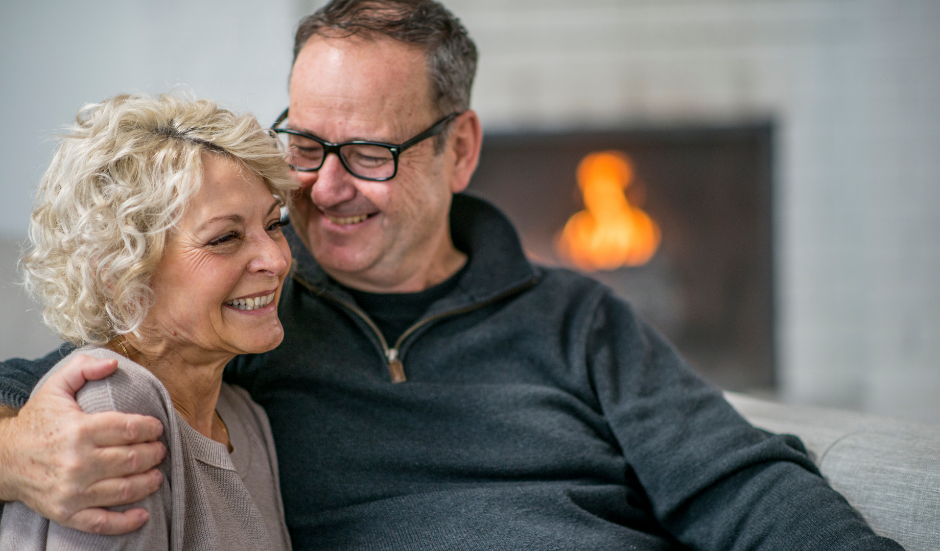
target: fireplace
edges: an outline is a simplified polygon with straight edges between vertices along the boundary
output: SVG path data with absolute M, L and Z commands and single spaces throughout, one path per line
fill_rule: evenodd
M 608 284 L 672 341 L 705 378 L 727 390 L 771 390 L 775 382 L 771 176 L 772 124 L 761 123 L 724 127 L 664 128 L 590 132 L 529 132 L 486 135 L 480 165 L 467 191 L 497 204 L 516 225 L 528 256 L 539 263 L 573 268 Z M 622 237 L 646 234 L 646 249 L 626 250 Z M 590 255 L 606 248 L 619 250 L 620 263 Z M 614 226 L 605 234 L 599 229 L 605 219 Z M 590 237 L 579 242 L 573 235 L 580 233 Z

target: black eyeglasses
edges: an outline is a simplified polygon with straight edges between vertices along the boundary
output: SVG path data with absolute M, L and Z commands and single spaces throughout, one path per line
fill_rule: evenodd
M 312 172 L 321 169 L 329 152 L 336 153 L 345 169 L 356 178 L 372 181 L 386 181 L 394 178 L 397 173 L 399 157 L 404 151 L 422 141 L 441 134 L 448 123 L 461 114 L 456 112 L 446 116 L 421 133 L 399 145 L 369 141 L 355 141 L 340 143 L 332 143 L 310 134 L 287 128 L 278 128 L 287 118 L 289 110 L 285 109 L 272 126 L 288 155 L 288 162 L 292 169 L 303 172 Z

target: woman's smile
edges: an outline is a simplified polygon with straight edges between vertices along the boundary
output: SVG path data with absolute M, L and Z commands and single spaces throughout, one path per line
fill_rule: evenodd
M 276 309 L 276 303 L 273 308 L 264 308 L 273 304 L 276 294 L 276 290 L 268 292 L 261 293 L 231 300 L 226 302 L 225 306 L 245 312 L 264 313 Z

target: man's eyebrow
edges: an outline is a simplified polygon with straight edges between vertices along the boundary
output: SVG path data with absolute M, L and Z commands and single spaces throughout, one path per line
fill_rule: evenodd
M 203 230 L 207 227 L 215 223 L 225 221 L 230 221 L 236 223 L 244 223 L 244 218 L 239 214 L 232 214 L 230 215 L 225 215 L 213 217 L 199 225 L 196 229 L 197 232 Z M 267 217 L 274 211 L 280 207 L 279 203 L 275 200 L 266 212 L 264 216 Z
M 314 133 L 304 129 L 300 129 L 288 124 L 287 128 L 292 131 L 301 133 L 305 135 L 312 136 L 325 142 L 336 144 L 341 144 L 355 142 L 371 142 L 392 145 L 397 145 L 392 142 L 380 139 L 361 137 L 353 137 L 343 140 L 335 142 L 332 142 Z
M 291 124 L 288 124 L 287 127 L 289 130 L 320 139 L 326 141 L 328 141 L 308 129 L 303 128 L 299 128 Z
M 288 124 L 286 128 L 292 131 L 301 133 L 317 137 L 319 138 L 320 137 L 313 133 L 308 130 L 299 128 L 291 124 Z

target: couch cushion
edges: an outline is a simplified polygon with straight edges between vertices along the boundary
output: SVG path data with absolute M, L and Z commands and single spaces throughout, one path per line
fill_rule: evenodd
M 754 425 L 773 432 L 793 434 L 801 438 L 822 473 L 834 488 L 844 495 L 878 533 L 896 540 L 908 551 L 940 551 L 940 427 L 845 411 L 806 406 L 778 404 L 734 393 L 725 393 L 730 403 Z

